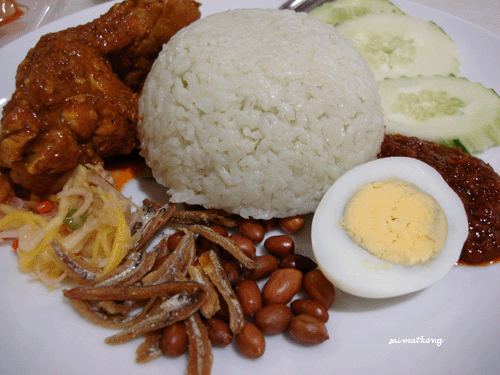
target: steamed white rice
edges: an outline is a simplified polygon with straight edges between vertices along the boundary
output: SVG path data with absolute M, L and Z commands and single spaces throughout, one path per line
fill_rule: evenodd
M 184 202 L 222 209 L 246 217 L 263 218 L 282 217 L 313 212 L 324 193 L 340 175 L 358 165 L 374 159 L 379 149 L 384 133 L 383 118 L 377 86 L 369 66 L 354 46 L 331 26 L 303 13 L 279 10 L 243 9 L 228 11 L 205 17 L 178 32 L 163 49 L 146 80 L 139 102 L 139 134 L 143 154 L 157 181 L 166 186 L 173 202 Z

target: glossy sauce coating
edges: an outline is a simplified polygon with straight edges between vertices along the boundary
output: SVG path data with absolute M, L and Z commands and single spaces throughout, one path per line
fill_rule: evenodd
M 459 148 L 451 148 L 415 138 L 398 135 L 386 135 L 381 147 L 378 157 L 404 156 L 418 159 L 430 165 L 437 170 L 448 184 L 462 200 L 466 211 L 469 223 L 469 233 L 461 253 L 459 264 L 468 265 L 486 265 L 498 262 L 500 258 L 500 177 L 491 166 L 480 159 L 464 152 Z

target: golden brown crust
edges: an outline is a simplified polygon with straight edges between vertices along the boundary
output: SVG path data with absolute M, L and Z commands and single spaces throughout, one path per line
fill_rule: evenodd
M 200 17 L 199 3 L 189 0 L 128 0 L 114 6 L 104 15 L 89 23 L 43 36 L 34 48 L 30 50 L 18 69 L 16 77 L 16 91 L 3 110 L 0 133 L 0 166 L 9 172 L 11 181 L 37 193 L 55 192 L 62 186 L 66 172 L 81 163 L 94 163 L 110 156 L 129 153 L 138 147 L 136 128 L 138 91 L 162 47 L 177 31 Z

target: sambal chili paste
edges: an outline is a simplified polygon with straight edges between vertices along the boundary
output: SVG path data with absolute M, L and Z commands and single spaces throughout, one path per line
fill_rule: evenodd
M 500 177 L 491 166 L 480 159 L 464 152 L 459 148 L 451 148 L 416 138 L 397 135 L 386 135 L 383 142 L 378 157 L 404 156 L 418 159 L 434 167 L 461 199 L 467 213 L 469 224 L 469 233 L 461 253 L 459 264 L 470 265 L 487 265 L 500 261 Z

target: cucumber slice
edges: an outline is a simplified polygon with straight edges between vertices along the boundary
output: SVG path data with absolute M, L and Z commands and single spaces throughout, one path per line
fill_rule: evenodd
M 465 152 L 474 153 L 483 151 L 489 147 L 500 144 L 500 98 L 494 90 L 486 88 L 481 83 L 474 83 L 463 77 L 447 76 L 421 76 L 417 77 L 402 77 L 394 79 L 387 79 L 378 83 L 385 120 L 386 133 L 417 137 L 421 139 L 454 146 L 460 145 L 466 148 Z
M 356 46 L 368 62 L 373 71 L 377 82 L 387 77 L 394 78 L 399 76 L 440 75 L 459 74 L 459 56 L 453 40 L 440 28 L 433 23 L 405 15 L 389 13 L 371 13 L 340 24 L 337 28 L 345 36 L 355 42 Z
M 315 8 L 308 12 L 308 14 L 334 26 L 336 26 L 347 20 L 348 20 L 371 13 L 386 12 L 400 14 L 405 14 L 403 11 L 388 0 L 336 0 L 338 1 L 324 3 L 320 6 Z

